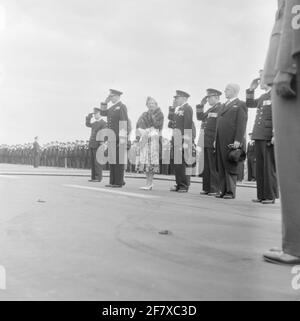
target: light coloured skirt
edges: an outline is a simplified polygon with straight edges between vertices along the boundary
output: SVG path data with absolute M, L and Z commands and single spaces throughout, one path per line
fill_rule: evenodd
M 137 167 L 137 171 L 142 172 L 159 173 L 160 169 L 159 164 L 159 150 L 160 152 L 159 143 L 159 131 L 156 129 L 151 128 L 147 130 L 147 136 L 142 138 L 140 141 L 139 146 L 140 153 L 139 158 L 139 162 Z

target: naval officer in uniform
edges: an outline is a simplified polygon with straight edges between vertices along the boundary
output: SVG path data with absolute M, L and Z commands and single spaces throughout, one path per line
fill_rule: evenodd
M 101 182 L 102 180 L 102 165 L 97 161 L 96 157 L 97 151 L 99 147 L 103 142 L 99 142 L 96 140 L 98 132 L 105 128 L 106 128 L 106 123 L 101 117 L 101 112 L 100 108 L 94 108 L 93 113 L 90 113 L 86 118 L 86 126 L 90 128 L 91 128 L 91 134 L 89 142 L 89 150 L 91 166 L 91 177 L 90 182 Z M 93 121 L 91 120 L 94 119 Z
M 115 156 L 110 162 L 110 179 L 109 183 L 106 187 L 120 188 L 125 184 L 124 180 L 125 160 L 120 159 L 120 150 L 124 150 L 127 149 L 127 141 L 129 121 L 127 111 L 127 107 L 121 102 L 121 98 L 122 92 L 114 89 L 110 89 L 110 93 L 104 103 L 101 103 L 101 115 L 107 117 L 107 128 L 113 131 L 114 135 L 114 138 L 108 136 L 108 149 L 112 148 Z M 127 125 L 124 129 L 122 125 L 125 121 Z M 112 106 L 108 108 L 108 103 L 112 102 Z
M 219 192 L 219 188 L 218 175 L 216 169 L 216 165 L 214 143 L 216 132 L 216 127 L 218 114 L 221 108 L 220 97 L 222 94 L 219 90 L 213 89 L 207 89 L 207 95 L 203 99 L 200 104 L 196 106 L 197 120 L 202 121 L 202 126 L 204 129 L 204 160 L 203 183 L 203 191 L 199 194 L 204 195 L 214 196 Z M 204 108 L 208 101 L 210 108 L 204 113 Z
M 174 149 L 174 166 L 176 182 L 176 185 L 170 189 L 172 192 L 176 192 L 183 193 L 188 192 L 190 184 L 190 175 L 188 175 L 187 170 L 189 164 L 186 163 L 186 158 L 188 154 L 192 147 L 193 137 L 193 111 L 192 107 L 188 104 L 189 94 L 181 90 L 177 90 L 174 97 L 174 101 L 173 106 L 169 108 L 169 128 L 173 129 L 173 133 L 172 141 Z M 176 139 L 176 133 L 180 133 L 182 140 Z M 176 161 L 176 155 L 180 155 L 179 159 Z
M 254 126 L 251 139 L 255 141 L 256 174 L 257 182 L 257 198 L 252 202 L 266 204 L 275 203 L 275 199 L 278 198 L 278 189 L 275 163 L 273 130 L 272 111 L 271 92 L 271 88 L 258 79 L 253 80 L 250 87 L 246 92 L 246 104 L 248 108 L 257 108 L 257 112 Z M 257 99 L 255 99 L 255 91 L 259 85 L 260 82 L 260 88 L 266 92 Z
M 264 82 L 273 86 L 272 93 L 273 113 L 275 145 L 276 145 L 275 152 L 281 193 L 282 213 L 282 249 L 274 248 L 262 255 L 266 261 L 277 264 L 296 265 L 300 265 L 300 217 L 299 213 L 300 203 L 300 165 L 299 161 L 300 157 L 300 145 L 299 143 L 300 131 L 300 33 L 299 12 L 296 7 L 300 5 L 300 0 L 279 0 L 276 20 L 271 38 L 269 50 L 266 61 L 264 71 Z

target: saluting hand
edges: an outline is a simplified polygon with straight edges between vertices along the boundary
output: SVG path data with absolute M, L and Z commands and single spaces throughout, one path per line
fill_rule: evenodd
M 109 95 L 105 100 L 105 104 L 108 104 L 111 100 L 111 96 Z
M 204 97 L 201 101 L 200 105 L 204 107 L 207 103 L 208 102 L 208 98 L 206 97 Z
M 250 86 L 250 90 L 252 90 L 252 91 L 257 89 L 260 83 L 260 78 L 257 78 L 253 80 Z

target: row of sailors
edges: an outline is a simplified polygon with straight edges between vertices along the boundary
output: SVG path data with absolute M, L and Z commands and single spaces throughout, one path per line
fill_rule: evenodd
M 91 169 L 91 161 L 89 145 L 89 141 L 80 141 L 64 143 L 65 142 L 54 142 L 48 143 L 42 146 L 36 145 L 37 141 L 37 136 L 34 143 L 11 145 L 4 144 L 0 145 L 0 163 L 10 164 L 31 165 L 36 166 L 59 167 L 79 169 Z M 160 160 L 159 173 L 167 175 L 174 174 L 174 167 L 172 163 L 168 164 L 162 164 L 162 158 L 166 155 L 172 155 L 171 148 L 172 148 L 171 143 L 167 138 L 162 138 L 161 153 L 162 156 Z M 129 144 L 131 145 L 129 153 L 131 153 L 130 158 L 131 160 L 136 159 L 133 163 L 128 162 L 126 170 L 129 172 L 141 172 L 140 165 L 140 149 L 137 141 L 134 141 Z M 108 163 L 103 169 L 108 169 Z
M 37 137 L 35 142 L 22 145 L 0 145 L 0 163 L 23 164 L 33 165 L 35 155 L 37 155 L 39 160 L 39 165 L 45 166 L 79 168 L 88 168 L 89 151 L 87 142 L 81 141 L 72 142 L 68 143 L 54 142 L 49 143 L 42 146 L 37 145 Z

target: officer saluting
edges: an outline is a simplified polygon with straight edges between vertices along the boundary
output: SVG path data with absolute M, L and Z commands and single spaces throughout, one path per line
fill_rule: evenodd
M 116 150 L 111 151 L 116 155 L 115 161 L 110 162 L 110 184 L 105 186 L 108 187 L 120 188 L 125 185 L 124 178 L 124 159 L 122 163 L 119 158 L 119 148 L 122 144 L 125 150 L 127 144 L 128 120 L 127 108 L 120 100 L 120 98 L 123 93 L 117 90 L 110 89 L 110 93 L 104 103 L 101 103 L 101 115 L 107 117 L 107 128 L 113 131 L 115 135 L 114 142 L 111 142 L 113 138 L 109 137 L 108 140 L 108 145 L 111 149 L 115 142 Z M 120 128 L 120 122 L 127 122 L 127 128 Z M 107 106 L 110 101 L 112 105 L 109 109 Z
M 187 165 L 184 158 L 184 149 L 188 150 L 188 145 L 191 147 L 193 139 L 193 109 L 187 102 L 190 96 L 189 94 L 183 91 L 177 90 L 176 92 L 176 96 L 174 96 L 174 102 L 173 106 L 169 110 L 169 127 L 175 130 L 179 130 L 185 142 L 177 142 L 173 135 L 174 153 L 175 156 L 180 150 L 181 154 L 181 160 L 178 165 L 175 158 L 174 170 L 175 168 L 176 185 L 170 189 L 173 192 L 179 192 L 183 193 L 188 191 L 190 184 L 190 176 L 186 174 Z
M 275 164 L 274 147 L 272 115 L 271 94 L 271 89 L 272 88 L 261 82 L 260 83 L 260 78 L 253 80 L 250 87 L 246 92 L 246 104 L 248 108 L 257 108 L 257 112 L 252 135 L 252 139 L 255 143 L 256 172 L 257 186 L 257 199 L 253 200 L 253 202 L 266 204 L 275 203 L 275 199 L 278 198 L 278 192 L 276 172 Z M 258 99 L 254 99 L 254 93 L 259 84 L 262 90 L 267 91 Z
M 203 191 L 199 194 L 204 195 L 215 196 L 219 191 L 219 187 L 218 176 L 216 168 L 216 160 L 214 147 L 214 143 L 216 132 L 216 127 L 218 114 L 221 108 L 220 97 L 222 94 L 221 92 L 215 89 L 207 89 L 207 96 L 204 97 L 200 104 L 196 106 L 197 116 L 197 120 L 202 121 L 202 126 L 204 129 L 204 161 L 203 184 Z M 208 102 L 211 107 L 204 113 L 204 108 L 207 102 Z
M 86 126 L 90 128 L 91 128 L 91 134 L 89 142 L 89 147 L 91 167 L 91 178 L 90 182 L 101 182 L 102 180 L 102 165 L 99 164 L 96 158 L 97 150 L 101 144 L 104 142 L 99 142 L 96 140 L 98 132 L 105 128 L 106 128 L 106 122 L 102 119 L 101 118 L 101 114 L 100 116 L 101 110 L 98 108 L 94 108 L 93 113 L 90 113 L 86 118 Z M 94 121 L 92 122 L 93 117 Z

